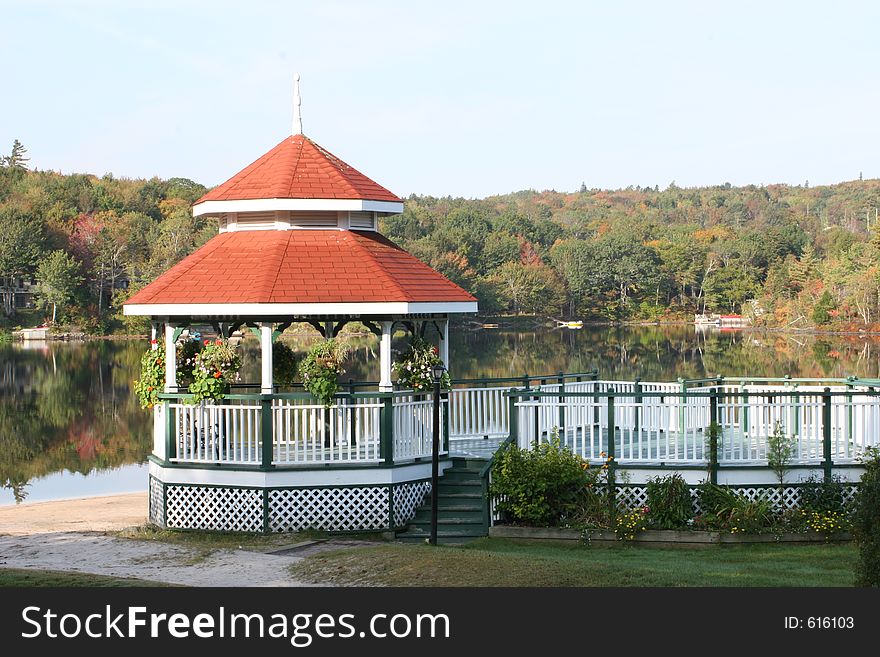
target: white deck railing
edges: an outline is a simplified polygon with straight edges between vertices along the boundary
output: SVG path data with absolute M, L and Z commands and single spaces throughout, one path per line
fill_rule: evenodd
M 698 464 L 706 462 L 708 430 L 713 412 L 721 430 L 717 453 L 720 464 L 766 463 L 768 438 L 778 427 L 795 441 L 792 463 L 808 465 L 822 463 L 829 445 L 834 463 L 855 462 L 867 448 L 880 446 L 880 394 L 858 385 L 835 385 L 828 389 L 812 384 L 725 383 L 688 388 L 681 382 L 587 381 L 551 383 L 530 390 L 495 387 L 456 388 L 449 392 L 441 417 L 450 440 L 508 436 L 511 432 L 511 394 L 515 416 L 515 437 L 522 448 L 548 439 L 556 432 L 567 446 L 585 458 L 598 461 L 611 451 L 619 462 Z M 190 405 L 178 397 L 168 400 L 169 459 L 176 462 L 233 464 L 268 467 L 319 464 L 373 464 L 428 457 L 432 452 L 433 397 L 417 397 L 408 392 L 343 395 L 329 409 L 304 396 L 281 395 L 270 398 L 232 394 L 222 402 Z M 614 436 L 613 450 L 609 449 L 609 434 Z M 272 422 L 267 436 L 263 422 Z M 824 417 L 829 416 L 827 433 Z
M 401 398 L 395 398 L 393 406 L 393 451 L 395 459 L 406 459 L 430 457 L 433 452 L 433 398 L 420 399 L 410 396 Z M 444 413 L 441 409 L 440 418 L 440 453 L 444 454 L 448 451 L 443 447 L 444 423 Z M 447 401 L 442 399 L 441 404 L 446 405 Z
M 640 383 L 638 389 L 633 382 L 597 381 L 584 382 L 560 392 L 559 386 L 542 386 L 540 393 L 559 393 L 559 397 L 544 395 L 529 396 L 528 391 L 518 391 L 515 406 L 517 410 L 516 435 L 521 447 L 548 440 L 555 434 L 573 451 L 590 460 L 600 460 L 609 452 L 609 435 L 614 434 L 614 456 L 620 462 L 703 464 L 708 457 L 708 428 L 711 422 L 711 388 L 697 388 L 697 394 L 687 394 L 680 383 Z M 779 428 L 794 441 L 793 464 L 818 464 L 824 460 L 824 388 L 819 386 L 725 386 L 717 386 L 717 422 L 721 430 L 718 445 L 719 463 L 766 463 L 768 438 Z M 855 462 L 866 448 L 880 446 L 880 394 L 863 394 L 867 388 L 854 386 L 830 387 L 830 420 L 831 458 L 836 463 Z M 613 405 L 614 431 L 609 431 L 609 410 Z M 574 392 L 596 392 L 596 396 L 565 396 Z M 616 393 L 613 404 L 601 393 Z
M 449 393 L 449 405 L 450 439 L 489 437 L 500 437 L 509 435 L 509 421 L 507 403 L 504 394 L 508 388 L 500 387 L 480 387 L 478 388 L 454 388 Z
M 220 405 L 201 403 L 194 405 L 183 403 L 169 403 L 169 410 L 171 414 L 170 425 L 176 439 L 176 455 L 169 460 L 180 462 L 215 462 L 233 464 L 259 464 L 261 457 L 261 407 L 253 402 L 237 401 Z
M 273 465 L 328 463 L 342 464 L 351 463 L 376 463 L 380 461 L 380 412 L 383 405 L 380 399 L 359 398 L 350 400 L 343 400 L 329 408 L 309 400 L 289 399 L 277 399 L 272 402 L 273 428 Z
M 391 418 L 390 454 L 394 461 L 430 457 L 433 449 L 433 400 L 417 398 L 406 394 L 396 394 L 392 397 L 367 397 L 341 398 L 333 406 L 326 408 L 311 398 L 279 397 L 270 400 L 271 436 L 271 466 L 326 464 L 376 464 L 387 459 L 382 452 L 382 413 L 390 408 Z M 172 446 L 171 462 L 243 465 L 264 465 L 263 434 L 264 409 L 259 398 L 247 400 L 235 396 L 219 403 L 201 403 L 194 405 L 175 401 L 168 404 Z M 440 436 L 445 434 L 445 413 L 441 412 Z M 446 448 L 442 445 L 441 454 L 447 454 Z M 443 408 L 449 402 L 442 400 Z

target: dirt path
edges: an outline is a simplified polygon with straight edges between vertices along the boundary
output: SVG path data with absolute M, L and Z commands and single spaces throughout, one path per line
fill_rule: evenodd
M 60 570 L 142 579 L 190 586 L 273 587 L 305 586 L 288 574 L 288 567 L 302 558 L 273 555 L 241 550 L 208 550 L 151 541 L 123 539 L 96 533 L 65 532 L 16 536 L 0 536 L 0 567 Z
M 48 502 L 30 503 L 9 507 L 0 507 L 0 567 L 59 570 L 144 579 L 193 586 L 279 586 L 288 587 L 306 585 L 289 576 L 288 567 L 302 558 L 297 556 L 265 554 L 247 550 L 209 549 L 158 542 L 126 539 L 100 533 L 146 524 L 147 495 L 137 494 Z

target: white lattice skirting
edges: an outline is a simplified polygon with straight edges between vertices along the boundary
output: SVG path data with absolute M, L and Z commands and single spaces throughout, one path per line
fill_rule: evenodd
M 151 523 L 163 527 L 165 526 L 164 499 L 164 485 L 158 480 L 151 476 L 149 491 L 149 519 Z
M 365 531 L 388 530 L 401 527 L 412 518 L 430 488 L 430 481 L 420 481 L 389 485 L 307 488 L 283 488 L 271 489 L 192 485 L 164 484 L 156 478 L 150 477 L 150 521 L 157 525 L 170 528 L 252 532 L 291 532 L 309 529 L 328 531 Z
M 395 487 L 393 494 L 393 517 L 395 529 L 403 526 L 415 516 L 416 510 L 422 503 L 427 495 L 431 490 L 431 481 L 423 481 L 421 482 L 410 482 Z
M 800 486 L 792 485 L 787 485 L 780 490 L 778 486 L 730 486 L 731 490 L 754 501 L 762 496 L 769 500 L 776 512 L 800 507 Z M 616 487 L 615 493 L 618 509 L 631 509 L 643 506 L 647 503 L 647 488 L 643 485 L 621 485 Z M 850 484 L 842 487 L 843 501 L 846 505 L 853 500 L 858 486 Z M 700 512 L 698 490 L 692 486 L 690 490 L 696 512 Z

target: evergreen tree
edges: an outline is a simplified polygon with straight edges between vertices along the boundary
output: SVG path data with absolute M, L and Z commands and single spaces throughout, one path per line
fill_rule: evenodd
M 830 311 L 836 307 L 832 296 L 828 290 L 825 290 L 813 308 L 812 317 L 813 321 L 818 324 L 826 324 L 830 322 L 832 317 Z
M 13 144 L 11 153 L 9 156 L 5 156 L 2 160 L 4 166 L 15 169 L 27 170 L 27 163 L 30 159 L 26 157 L 27 150 L 18 139 L 15 139 Z
M 790 284 L 795 291 L 799 292 L 807 288 L 810 281 L 815 277 L 817 265 L 814 249 L 811 245 L 807 245 L 804 249 L 802 256 L 792 262 L 789 270 Z

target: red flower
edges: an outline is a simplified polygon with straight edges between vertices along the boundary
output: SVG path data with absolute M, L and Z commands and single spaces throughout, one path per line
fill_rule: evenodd
M 204 340 L 204 345 L 206 346 L 210 344 L 210 340 L 206 340 L 208 339 Z
M 151 339 L 150 344 L 153 345 L 157 344 L 158 342 L 158 340 L 156 339 Z
M 217 379 L 219 379 L 222 375 L 220 371 L 216 371 L 214 374 L 214 378 Z
M 216 339 L 214 344 L 217 345 L 222 345 L 223 343 L 222 339 L 218 338 L 219 339 Z
M 432 346 L 431 349 L 432 353 L 436 355 L 437 353 L 438 355 L 438 350 L 436 346 Z

